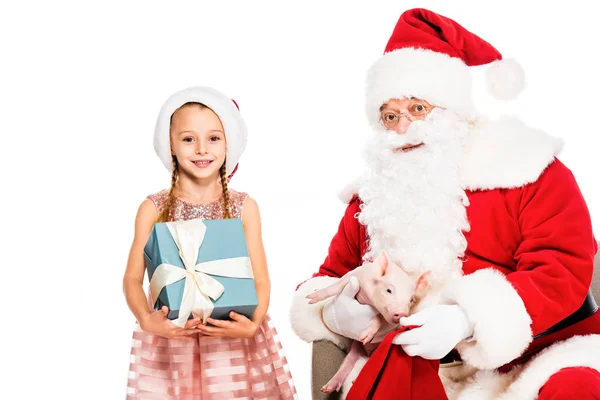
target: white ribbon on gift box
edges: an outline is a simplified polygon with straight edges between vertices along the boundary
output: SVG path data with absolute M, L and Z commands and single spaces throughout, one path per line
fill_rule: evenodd
M 154 272 L 150 284 L 150 292 L 152 300 L 152 305 L 156 304 L 159 294 L 164 287 L 185 278 L 184 290 L 178 318 L 171 322 L 183 328 L 191 313 L 195 318 L 201 318 L 203 325 L 211 314 L 214 308 L 213 302 L 209 299 L 217 300 L 225 292 L 222 284 L 207 274 L 236 278 L 253 278 L 252 270 L 249 257 L 239 257 L 203 262 L 196 264 L 198 253 L 204 239 L 206 231 L 206 225 L 199 219 L 185 221 L 167 222 L 166 224 L 179 250 L 179 254 L 185 269 L 165 263 L 159 265 Z

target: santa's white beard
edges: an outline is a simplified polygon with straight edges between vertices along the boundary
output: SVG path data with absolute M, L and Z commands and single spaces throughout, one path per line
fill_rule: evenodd
M 400 135 L 392 131 L 379 130 L 374 133 L 366 148 L 365 157 L 368 169 L 360 181 L 359 195 L 363 203 L 358 221 L 366 226 L 370 241 L 369 250 L 363 259 L 368 260 L 377 257 L 384 249 L 392 261 L 401 265 L 407 272 L 417 274 L 428 270 L 432 271 L 432 283 L 437 283 L 461 274 L 462 260 L 467 244 L 463 231 L 469 231 L 465 208 L 469 203 L 460 181 L 459 168 L 465 152 L 464 140 L 469 130 L 469 124 L 447 110 L 435 109 L 426 120 L 413 122 L 405 134 Z M 395 152 L 392 150 L 406 144 L 417 144 L 422 142 L 426 145 L 407 152 Z

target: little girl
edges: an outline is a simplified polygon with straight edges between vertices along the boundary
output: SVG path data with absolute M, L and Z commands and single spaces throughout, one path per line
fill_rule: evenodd
M 172 174 L 170 188 L 148 196 L 139 207 L 135 223 L 135 234 L 123 281 L 126 300 L 138 323 L 133 339 L 127 394 L 127 399 L 296 399 L 296 391 L 275 329 L 267 313 L 270 295 L 270 284 L 261 234 L 261 224 L 257 203 L 245 193 L 228 189 L 228 182 L 237 168 L 238 160 L 246 145 L 246 126 L 235 103 L 218 91 L 207 87 L 194 87 L 177 92 L 168 99 L 161 109 L 155 130 L 154 147 L 160 159 Z M 230 321 L 207 319 L 212 326 L 203 325 L 196 317 L 180 328 L 167 319 L 168 307 L 155 312 L 145 297 L 142 286 L 145 270 L 143 250 L 155 222 L 195 219 L 241 218 L 244 229 L 258 297 L 258 306 L 251 320 L 232 311 Z

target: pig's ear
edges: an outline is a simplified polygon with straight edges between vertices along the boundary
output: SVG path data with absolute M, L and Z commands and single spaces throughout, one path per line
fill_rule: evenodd
M 430 278 L 431 272 L 430 270 L 427 270 L 420 275 L 416 283 L 415 294 L 417 297 L 421 297 L 425 292 L 429 285 Z
M 381 275 L 385 275 L 389 263 L 387 255 L 384 250 L 377 258 L 375 261 L 375 263 L 379 268 Z

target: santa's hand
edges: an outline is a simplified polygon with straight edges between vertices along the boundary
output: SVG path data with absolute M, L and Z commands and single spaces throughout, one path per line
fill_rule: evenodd
M 457 305 L 434 305 L 410 316 L 401 318 L 399 323 L 403 326 L 419 326 L 419 327 L 397 334 L 393 340 L 393 344 L 399 344 L 409 356 L 419 356 L 426 359 L 438 360 L 444 357 L 462 340 L 470 337 L 473 333 L 473 326 L 468 320 L 463 310 Z
M 360 288 L 357 277 L 352 277 L 341 292 L 328 303 L 323 308 L 322 314 L 324 322 L 330 330 L 345 337 L 357 340 L 361 337 L 363 332 L 373 319 L 379 314 L 376 309 L 369 305 L 359 303 L 355 297 Z

